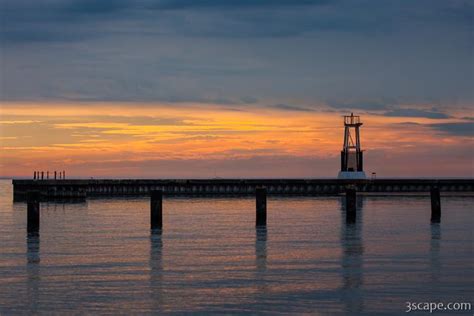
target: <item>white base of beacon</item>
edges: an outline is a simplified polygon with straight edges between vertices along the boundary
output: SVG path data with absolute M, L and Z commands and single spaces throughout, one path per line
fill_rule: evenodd
M 338 179 L 366 179 L 366 175 L 365 172 L 361 171 L 340 171 L 338 175 Z

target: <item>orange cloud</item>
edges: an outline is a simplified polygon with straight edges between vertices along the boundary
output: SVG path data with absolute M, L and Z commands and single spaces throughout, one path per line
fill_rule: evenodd
M 334 170 L 318 169 L 317 165 L 306 173 L 313 175 L 331 176 L 337 173 L 339 152 L 342 145 L 342 119 L 340 113 L 291 111 L 246 107 L 243 112 L 205 104 L 153 104 L 22 104 L 13 103 L 2 105 L 0 125 L 0 173 L 4 176 L 29 176 L 33 170 L 70 169 L 69 174 L 85 176 L 112 176 L 115 169 L 104 169 L 103 164 L 121 163 L 115 171 L 117 175 L 126 170 L 129 176 L 161 176 L 165 170 L 157 168 L 147 171 L 145 166 L 151 161 L 182 161 L 182 167 L 177 166 L 176 174 L 187 174 L 185 161 L 225 161 L 252 159 L 256 157 L 263 159 L 274 159 L 278 157 L 288 157 L 296 159 L 334 160 Z M 426 126 L 434 121 L 426 118 L 410 118 L 410 124 L 401 124 L 408 118 L 385 117 L 377 115 L 363 115 L 362 146 L 369 152 L 384 152 L 388 154 L 414 153 L 422 149 L 437 146 L 461 146 L 472 139 L 436 133 Z M 191 176 L 206 176 L 207 170 L 194 170 L 190 168 L 187 172 Z M 451 123 L 457 119 L 443 120 Z M 470 161 L 464 157 L 466 165 Z M 279 170 L 273 172 L 277 177 Z

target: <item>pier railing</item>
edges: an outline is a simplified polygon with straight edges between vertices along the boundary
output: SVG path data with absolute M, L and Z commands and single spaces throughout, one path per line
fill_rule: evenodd
M 91 197 L 144 196 L 149 195 L 152 191 L 161 190 L 165 196 L 250 196 L 255 194 L 256 187 L 266 187 L 269 196 L 289 196 L 296 195 L 303 196 L 336 195 L 344 193 L 348 185 L 353 186 L 357 192 L 367 194 L 385 194 L 389 193 L 406 194 L 428 194 L 434 186 L 444 193 L 474 193 L 474 179 L 389 179 L 355 180 L 331 179 L 186 179 L 173 179 L 151 180 L 141 179 L 107 180 L 92 179 L 88 180 L 13 180 L 14 201 L 24 201 L 28 191 L 38 191 L 42 200 L 55 199 L 83 199 Z

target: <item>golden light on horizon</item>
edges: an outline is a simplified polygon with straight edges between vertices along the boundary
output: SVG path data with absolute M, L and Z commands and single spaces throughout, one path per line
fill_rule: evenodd
M 69 170 L 72 175 L 77 170 L 83 176 L 111 176 L 112 170 L 104 171 L 108 164 L 120 163 L 120 172 L 128 169 L 127 161 L 134 166 L 129 171 L 131 177 L 148 161 L 225 160 L 250 159 L 257 157 L 291 157 L 305 159 L 337 159 L 342 145 L 342 118 L 340 113 L 324 112 L 283 111 L 269 108 L 251 107 L 238 111 L 221 106 L 202 104 L 114 104 L 27 104 L 9 103 L 1 106 L 0 141 L 2 150 L 1 165 L 2 175 L 27 176 L 32 170 L 58 167 Z M 363 115 L 362 145 L 365 150 L 373 151 L 416 152 L 419 148 L 436 146 L 439 142 L 450 145 L 464 142 L 463 138 L 437 134 L 426 128 L 433 120 L 425 118 L 410 118 L 410 124 L 401 125 L 407 118 L 387 117 L 376 115 Z M 88 167 L 98 163 L 103 167 Z M 140 175 L 146 174 L 147 170 L 141 170 Z

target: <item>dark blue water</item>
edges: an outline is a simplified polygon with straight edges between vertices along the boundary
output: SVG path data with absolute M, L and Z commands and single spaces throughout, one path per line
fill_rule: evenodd
M 367 197 L 360 199 L 358 219 L 354 225 L 346 225 L 341 198 L 336 197 L 268 199 L 268 229 L 255 230 L 255 199 L 164 199 L 164 229 L 161 235 L 149 232 L 149 202 L 147 198 L 90 200 L 81 204 L 42 203 L 41 236 L 26 238 L 26 206 L 22 203 L 13 204 L 10 181 L 1 181 L 0 188 L 0 314 L 91 314 L 215 313 L 356 314 L 405 314 L 407 302 L 473 302 L 474 291 L 473 230 L 473 197 L 442 197 L 442 224 L 430 225 L 430 201 L 428 197 Z

